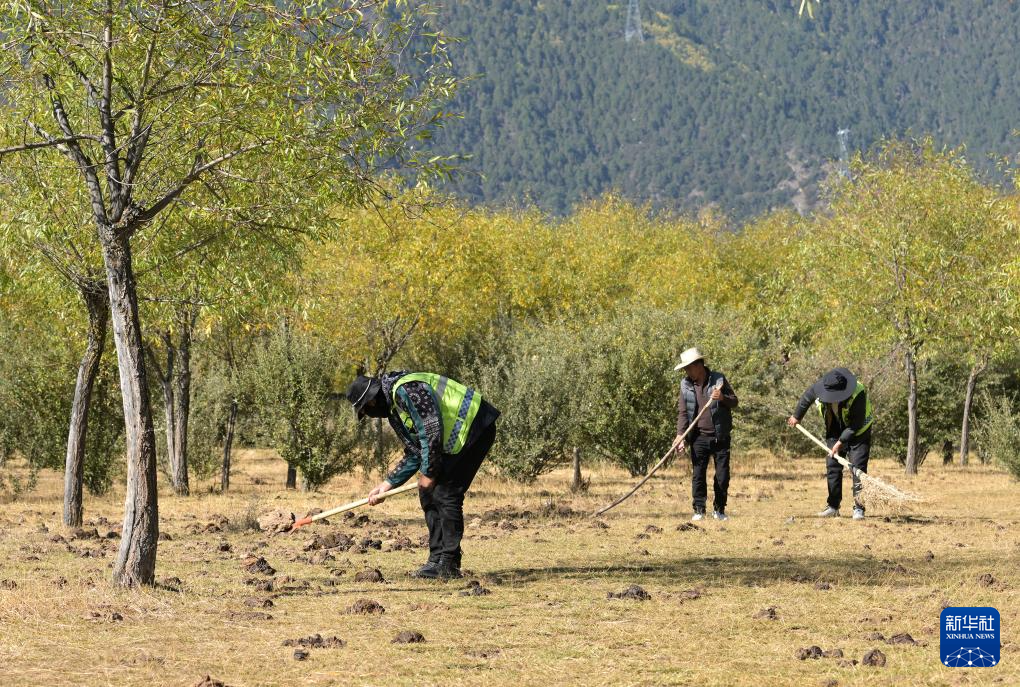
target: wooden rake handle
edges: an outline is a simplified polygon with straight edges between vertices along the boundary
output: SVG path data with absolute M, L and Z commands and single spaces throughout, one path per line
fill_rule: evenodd
M 664 466 L 670 457 L 691 431 L 705 411 L 711 406 L 714 401 L 709 401 L 701 409 L 682 435 L 678 436 L 673 442 L 669 449 L 650 471 L 625 494 L 617 500 L 597 511 L 593 515 L 593 517 L 599 516 L 615 507 L 624 501 L 632 495 L 657 472 L 660 468 Z M 714 388 L 722 389 L 722 380 L 720 380 Z
M 827 446 L 824 442 L 805 428 L 798 422 L 795 426 L 798 430 L 821 448 L 828 454 L 830 454 L 842 465 L 851 471 L 851 473 L 859 477 L 862 473 L 845 459 L 837 454 L 832 454 L 831 448 Z
M 341 513 L 361 507 L 369 503 L 369 499 L 366 497 L 322 512 L 315 515 L 303 518 L 295 521 L 290 531 L 293 532 L 299 528 L 310 524 L 316 521 Z M 379 500 L 384 500 L 389 497 L 411 491 L 418 488 L 417 480 L 415 480 L 383 493 L 378 496 Z

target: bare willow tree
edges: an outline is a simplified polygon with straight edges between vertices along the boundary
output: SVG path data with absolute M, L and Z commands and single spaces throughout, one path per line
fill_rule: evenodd
M 154 582 L 158 525 L 155 444 L 132 248 L 146 235 L 173 230 L 183 218 L 213 218 L 230 227 L 225 241 L 285 242 L 326 228 L 327 207 L 362 202 L 377 189 L 375 178 L 382 170 L 412 168 L 427 174 L 446 173 L 446 160 L 419 160 L 413 146 L 444 119 L 438 105 L 451 95 L 454 83 L 445 54 L 446 39 L 429 25 L 433 15 L 427 6 L 410 1 L 363 0 L 294 2 L 245 0 L 48 2 L 17 0 L 0 4 L 0 99 L 4 109 L 0 132 L 0 156 L 30 156 L 39 172 L 22 183 L 52 183 L 49 193 L 76 200 L 93 225 L 93 245 L 102 257 L 123 399 L 127 445 L 127 491 L 122 539 L 112 578 L 123 586 Z

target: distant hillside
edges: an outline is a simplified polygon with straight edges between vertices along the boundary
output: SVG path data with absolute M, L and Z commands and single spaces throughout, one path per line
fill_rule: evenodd
M 948 146 L 966 144 L 972 161 L 992 170 L 986 156 L 1015 154 L 1019 143 L 1010 133 L 1020 125 L 1020 2 L 913 0 L 826 0 L 813 21 L 796 15 L 798 0 L 642 0 L 644 42 L 624 41 L 627 1 L 609 3 L 593 0 L 450 0 L 444 12 L 446 29 L 465 40 L 454 49 L 461 74 L 481 76 L 463 88 L 457 104 L 465 119 L 453 122 L 435 139 L 438 150 L 472 154 L 453 190 L 474 202 L 499 203 L 529 201 L 560 213 L 579 201 L 612 190 L 665 207 L 695 208 L 711 202 L 738 216 L 788 204 L 811 206 L 828 161 L 839 156 L 837 129 L 850 128 L 850 148 L 865 148 L 886 134 L 930 133 Z

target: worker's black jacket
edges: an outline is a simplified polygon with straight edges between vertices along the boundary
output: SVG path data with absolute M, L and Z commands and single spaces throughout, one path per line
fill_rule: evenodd
M 867 421 L 867 390 L 865 389 L 855 397 L 853 404 L 849 409 L 849 424 L 845 426 L 841 418 L 842 412 L 846 405 L 847 401 L 840 402 L 838 406 L 838 412 L 834 414 L 828 404 L 823 404 L 823 415 L 825 427 L 825 438 L 833 440 L 837 440 L 845 444 L 853 438 L 859 429 L 863 427 Z M 798 421 L 802 420 L 808 410 L 817 401 L 817 395 L 812 384 L 804 393 L 798 403 L 793 415 Z M 870 429 L 857 437 L 859 439 L 870 436 Z

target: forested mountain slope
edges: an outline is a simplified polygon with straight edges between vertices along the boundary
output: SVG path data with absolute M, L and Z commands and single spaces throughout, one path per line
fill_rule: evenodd
M 451 188 L 470 201 L 503 204 L 529 201 L 559 213 L 580 201 L 612 190 L 661 207 L 693 209 L 711 202 L 738 216 L 778 206 L 810 207 L 830 161 L 840 156 L 837 130 L 848 127 L 851 153 L 887 135 L 929 134 L 948 146 L 966 145 L 971 160 L 992 171 L 988 154 L 1011 155 L 1019 144 L 1011 134 L 1020 123 L 1020 3 L 1008 1 L 872 0 L 826 0 L 812 19 L 797 16 L 795 0 L 641 0 L 643 41 L 624 41 L 627 1 L 612 3 L 590 0 L 447 0 L 443 24 L 463 41 L 455 50 L 461 74 L 478 76 L 463 88 L 455 107 L 464 114 L 436 137 L 437 151 L 471 154 Z

